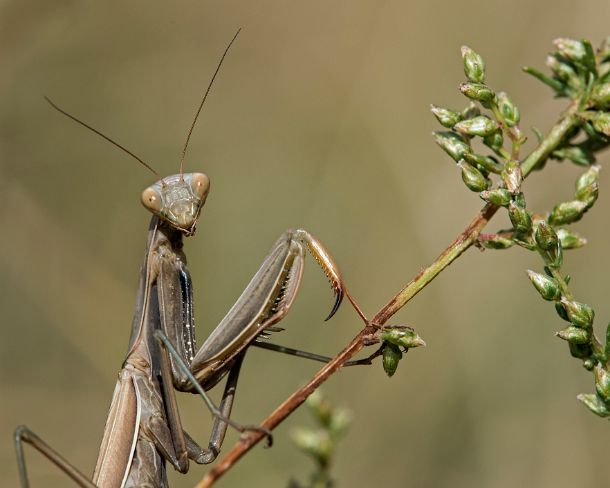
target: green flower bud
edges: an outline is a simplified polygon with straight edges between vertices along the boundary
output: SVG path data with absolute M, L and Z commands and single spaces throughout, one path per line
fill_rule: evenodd
M 543 299 L 550 301 L 555 301 L 561 299 L 561 293 L 560 288 L 554 279 L 548 277 L 530 270 L 527 270 L 528 277 Z
M 490 135 L 483 138 L 483 142 L 487 147 L 491 148 L 494 152 L 498 153 L 502 150 L 503 146 L 503 135 L 501 131 L 496 131 Z
M 606 405 L 597 395 L 593 394 L 579 394 L 576 398 L 580 401 L 591 411 L 595 414 L 601 417 L 606 417 L 610 416 L 610 411 Z
M 477 116 L 477 117 L 465 120 L 459 122 L 453 127 L 456 131 L 469 136 L 478 136 L 483 137 L 488 136 L 499 129 L 499 124 L 488 117 L 484 116 Z
M 610 103 L 610 83 L 603 83 L 605 84 L 598 85 L 594 87 L 591 93 L 591 99 L 597 107 L 602 108 L 606 108 Z
M 582 81 L 572 66 L 565 62 L 559 59 L 554 55 L 549 55 L 546 59 L 546 63 L 549 68 L 558 79 L 564 82 L 574 90 L 580 90 L 583 85 Z
M 603 352 L 606 358 L 610 358 L 610 324 L 609 322 L 606 328 L 605 341 L 604 351 Z
M 479 101 L 484 107 L 488 108 L 495 98 L 495 94 L 493 90 L 487 86 L 481 83 L 471 82 L 465 82 L 460 85 L 460 90 L 464 95 L 472 100 Z
M 588 203 L 578 200 L 568 202 L 564 202 L 556 205 L 550 215 L 548 221 L 553 225 L 563 225 L 575 222 L 581 219 L 588 207 Z
M 290 434 L 295 445 L 301 450 L 323 464 L 328 462 L 332 453 L 333 444 L 328 434 L 323 431 L 315 431 L 308 429 L 300 428 L 295 430 Z
M 436 143 L 448 154 L 456 161 L 463 159 L 465 153 L 471 152 L 471 148 L 460 135 L 452 132 L 436 132 L 434 133 Z
M 563 254 L 559 239 L 553 228 L 544 221 L 540 219 L 537 223 L 535 230 L 534 236 L 540 252 L 548 266 L 555 269 L 560 268 L 562 264 Z
M 557 235 L 560 240 L 563 249 L 574 249 L 579 248 L 584 246 L 587 242 L 586 238 L 582 237 L 581 236 L 566 229 L 557 229 Z
M 479 55 L 467 46 L 462 46 L 461 50 L 464 67 L 464 72 L 469 81 L 483 84 L 485 76 L 485 64 L 481 56 Z
M 578 394 L 577 399 L 583 403 L 584 403 L 587 408 L 597 415 L 604 418 L 610 416 L 610 411 L 604 401 L 595 394 Z
M 597 199 L 599 195 L 599 186 L 597 182 L 596 182 L 588 186 L 583 187 L 576 192 L 575 197 L 579 200 L 587 204 L 587 208 L 591 208 Z
M 598 77 L 596 62 L 596 54 L 594 49 L 589 40 L 583 39 L 582 44 L 585 50 L 585 55 L 583 59 L 582 58 L 582 63 L 587 70 L 594 75 Z
M 513 246 L 514 243 L 512 239 L 511 239 L 497 235 L 494 237 L 479 241 L 485 248 L 499 250 L 507 249 Z
M 604 368 L 597 364 L 594 369 L 596 391 L 598 395 L 604 402 L 608 402 L 610 399 L 610 375 Z
M 478 195 L 485 201 L 491 203 L 498 206 L 506 207 L 510 203 L 512 195 L 509 191 L 503 188 L 498 188 L 491 190 L 483 191 Z
M 607 37 L 602 43 L 599 50 L 599 56 L 601 61 L 604 62 L 610 59 L 610 37 Z
M 592 327 L 595 313 L 591 307 L 583 303 L 568 300 L 564 297 L 561 297 L 561 302 L 564 307 L 570 321 L 575 327 L 589 329 Z
M 473 166 L 477 166 L 486 170 L 493 173 L 500 174 L 503 168 L 503 165 L 494 159 L 490 157 L 478 154 L 472 153 L 464 153 L 464 159 Z
M 434 116 L 436 117 L 440 124 L 447 128 L 451 128 L 460 121 L 462 120 L 462 116 L 459 112 L 445 108 L 433 105 L 431 105 L 430 109 Z
M 592 121 L 593 126 L 596 131 L 601 133 L 607 136 L 610 136 L 610 113 L 600 111 L 597 112 Z
M 402 353 L 399 347 L 391 343 L 385 342 L 382 357 L 382 362 L 384 370 L 389 377 L 393 376 L 396 371 L 399 362 L 402 358 Z
M 336 439 L 344 435 L 349 427 L 352 420 L 352 416 L 348 410 L 340 408 L 335 408 L 331 420 L 328 426 L 329 432 L 332 439 Z
M 587 54 L 583 42 L 568 38 L 556 38 L 553 42 L 558 51 L 560 55 L 571 61 L 582 61 Z
M 579 344 L 569 343 L 569 349 L 572 356 L 576 358 L 583 359 L 583 364 L 585 360 L 589 359 L 592 353 L 591 344 Z M 587 367 L 584 363 L 583 366 Z
M 330 422 L 333 413 L 333 409 L 329 401 L 324 398 L 317 390 L 313 393 L 307 398 L 306 403 L 309 409 L 313 415 L 320 424 L 324 426 L 328 426 Z
M 404 348 L 413 348 L 427 345 L 422 339 L 411 327 L 389 327 L 382 330 L 380 337 L 382 341 L 391 343 L 397 346 L 400 346 Z
M 600 166 L 596 165 L 595 166 L 591 166 L 588 170 L 579 177 L 576 183 L 576 188 L 577 192 L 582 189 L 593 184 L 598 182 L 600 169 Z
M 511 221 L 515 230 L 520 233 L 526 233 L 530 231 L 532 227 L 531 217 L 525 208 L 518 205 L 512 200 L 509 204 L 508 209 L 509 217 Z
M 555 302 L 554 304 L 557 314 L 564 320 L 568 322 L 570 321 L 566 311 L 564 307 L 561 303 L 562 302 Z
M 505 164 L 503 171 L 501 173 L 501 177 L 508 191 L 514 194 L 519 193 L 521 184 L 523 177 L 521 167 L 517 161 L 512 160 Z
M 510 127 L 514 127 L 519 123 L 520 117 L 519 109 L 513 103 L 505 92 L 499 92 L 497 95 L 497 102 L 498 108 L 503 117 L 506 124 Z
M 595 160 L 594 156 L 591 151 L 590 151 L 578 146 L 570 146 L 559 149 L 552 152 L 551 156 L 556 159 L 561 160 L 567 159 L 580 166 L 590 166 Z
M 576 183 L 576 193 L 575 195 L 576 199 L 587 203 L 588 207 L 590 208 L 596 200 L 599 193 L 598 180 L 600 167 L 596 165 L 589 168 L 589 170 L 582 174 L 578 179 Z
M 591 371 L 593 370 L 597 363 L 598 362 L 594 359 L 590 357 L 583 360 L 583 366 L 587 371 Z
M 590 331 L 571 326 L 559 331 L 555 334 L 562 339 L 575 344 L 584 344 L 589 343 L 591 336 Z
M 536 227 L 534 236 L 537 244 L 539 248 L 546 251 L 555 249 L 559 243 L 559 239 L 553 228 L 547 224 L 544 220 L 538 222 Z
M 491 182 L 477 169 L 467 163 L 463 159 L 457 163 L 457 166 L 461 168 L 462 179 L 465 184 L 471 191 L 478 192 L 485 190 L 490 186 Z
M 481 111 L 477 104 L 473 103 L 475 102 L 470 102 L 466 108 L 462 111 L 462 119 L 469 119 L 481 115 Z

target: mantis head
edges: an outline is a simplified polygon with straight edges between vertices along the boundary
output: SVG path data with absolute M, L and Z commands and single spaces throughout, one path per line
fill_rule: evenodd
M 207 197 L 210 186 L 210 182 L 208 176 L 202 173 L 187 173 L 168 176 L 158 181 L 143 191 L 141 198 L 142 203 L 148 210 L 187 235 L 191 235 L 194 233 L 198 217 Z

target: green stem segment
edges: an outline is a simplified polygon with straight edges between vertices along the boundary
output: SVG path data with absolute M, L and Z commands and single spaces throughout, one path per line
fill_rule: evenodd
M 497 206 L 488 203 L 471 222 L 467 228 L 454 240 L 433 263 L 423 270 L 410 282 L 389 302 L 378 312 L 373 320 L 374 323 L 383 324 L 428 284 L 442 271 L 478 240 L 479 235 L 488 222 L 498 210 Z M 568 108 L 561 118 L 551 129 L 536 148 L 522 161 L 521 167 L 524 178 L 543 163 L 549 156 L 563 141 L 565 136 L 580 123 L 575 113 L 577 113 L 579 100 L 575 100 Z

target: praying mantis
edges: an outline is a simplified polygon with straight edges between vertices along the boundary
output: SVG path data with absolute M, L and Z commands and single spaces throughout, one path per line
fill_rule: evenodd
M 245 290 L 224 318 L 197 350 L 195 343 L 192 284 L 183 250 L 183 238 L 193 235 L 210 187 L 209 177 L 202 173 L 184 173 L 183 163 L 192 131 L 225 56 L 238 35 L 239 30 L 225 49 L 188 132 L 182 153 L 179 173 L 162 178 L 145 162 L 133 153 L 92 127 L 47 100 L 58 111 L 114 144 L 157 175 L 160 179 L 142 193 L 142 203 L 153 214 L 149 227 L 144 262 L 141 270 L 135 312 L 127 354 L 120 370 L 109 412 L 94 473 L 91 479 L 78 470 L 27 427 L 21 426 L 14 432 L 19 470 L 23 488 L 29 486 L 23 448 L 23 442 L 31 445 L 59 467 L 78 485 L 84 487 L 167 487 L 166 462 L 182 473 L 187 473 L 190 460 L 200 464 L 211 463 L 217 456 L 229 425 L 240 431 L 263 430 L 271 441 L 270 433 L 258 427 L 240 425 L 230 418 L 240 368 L 248 346 L 256 344 L 257 339 L 279 330 L 275 325 L 286 316 L 296 296 L 302 276 L 306 251 L 312 254 L 328 278 L 335 295 L 335 302 L 327 320 L 337 311 L 345 293 L 342 277 L 333 259 L 322 243 L 303 229 L 287 230 L 275 243 Z M 175 390 L 200 394 L 215 418 L 207 448 L 202 448 L 182 429 Z M 204 392 L 215 386 L 226 374 L 227 380 L 221 402 L 217 408 Z M 266 343 L 264 347 L 323 361 L 327 358 Z M 354 361 L 349 364 L 371 364 L 367 361 Z

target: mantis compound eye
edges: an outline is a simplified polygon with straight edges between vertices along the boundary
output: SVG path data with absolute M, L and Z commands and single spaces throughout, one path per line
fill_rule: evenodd
M 147 209 L 153 213 L 157 214 L 160 212 L 162 205 L 162 200 L 161 196 L 158 191 L 150 187 L 142 191 L 141 199 L 142 203 Z
M 200 173 L 193 173 L 189 175 L 188 182 L 194 195 L 203 203 L 205 200 L 209 191 L 210 185 L 210 181 L 207 175 Z

